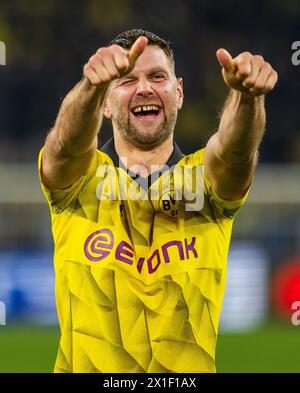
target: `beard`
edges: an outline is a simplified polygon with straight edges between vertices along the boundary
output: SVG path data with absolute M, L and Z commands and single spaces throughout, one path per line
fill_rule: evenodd
M 167 140 L 170 135 L 173 134 L 177 118 L 177 109 L 173 108 L 168 117 L 164 116 L 164 120 L 158 125 L 157 130 L 153 133 L 143 133 L 131 123 L 130 116 L 131 115 L 127 116 L 127 114 L 119 108 L 117 115 L 114 119 L 114 121 L 119 131 L 122 138 L 135 147 L 144 150 L 150 150 L 160 145 Z

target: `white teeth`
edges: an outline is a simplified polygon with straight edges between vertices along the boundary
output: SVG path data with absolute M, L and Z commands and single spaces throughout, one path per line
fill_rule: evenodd
M 136 113 L 143 111 L 147 112 L 145 111 L 157 110 L 158 112 L 159 108 L 155 105 L 151 105 L 153 106 L 139 106 L 135 108 L 134 108 L 133 112 Z

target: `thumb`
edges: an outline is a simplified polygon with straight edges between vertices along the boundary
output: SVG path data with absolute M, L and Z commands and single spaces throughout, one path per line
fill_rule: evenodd
M 218 49 L 216 53 L 216 56 L 220 65 L 220 66 L 224 68 L 225 72 L 228 72 L 233 73 L 234 71 L 234 66 L 232 57 L 228 51 L 222 48 L 223 49 Z
M 139 57 L 146 47 L 148 43 L 148 39 L 144 36 L 140 36 L 134 43 L 131 48 L 128 55 L 129 62 L 130 66 L 133 66 L 138 57 Z

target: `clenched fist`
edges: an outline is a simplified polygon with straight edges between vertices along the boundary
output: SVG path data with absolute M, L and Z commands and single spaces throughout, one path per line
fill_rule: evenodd
M 84 76 L 89 80 L 92 85 L 96 86 L 107 85 L 113 80 L 125 75 L 130 72 L 133 68 L 137 59 L 147 46 L 148 40 L 145 36 L 140 36 L 134 43 L 129 51 L 124 49 L 118 45 L 113 45 L 109 47 L 105 47 L 98 49 L 96 53 L 89 59 L 88 63 L 84 65 L 83 72 Z
M 231 88 L 246 93 L 253 97 L 264 95 L 271 91 L 274 87 L 277 81 L 278 77 L 277 73 L 268 62 L 265 61 L 261 55 L 253 55 L 248 52 L 244 52 L 233 59 L 231 55 L 224 49 L 219 49 L 216 54 L 218 60 L 222 68 L 222 72 L 225 83 Z

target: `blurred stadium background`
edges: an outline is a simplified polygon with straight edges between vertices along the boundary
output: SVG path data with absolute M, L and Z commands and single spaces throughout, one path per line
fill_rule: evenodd
M 266 133 L 261 149 L 260 163 L 250 197 L 236 219 L 229 259 L 228 283 L 221 321 L 221 327 L 217 350 L 217 371 L 222 372 L 300 372 L 300 325 L 292 324 L 292 303 L 300 299 L 300 115 L 299 107 L 300 68 L 291 64 L 291 44 L 300 38 L 300 0 L 226 1 L 171 0 L 144 2 L 137 0 L 99 0 L 75 1 L 53 0 L 0 0 L 0 40 L 6 44 L 6 66 L 0 66 L 0 294 L 2 315 L 0 319 L 0 372 L 52 372 L 59 337 L 54 300 L 54 275 L 52 267 L 52 243 L 49 212 L 37 182 L 36 157 L 46 134 L 53 123 L 62 98 L 80 78 L 83 64 L 97 48 L 106 44 L 118 33 L 129 28 L 140 27 L 153 31 L 170 40 L 176 56 L 177 75 L 184 77 L 185 103 L 180 114 L 175 137 L 185 154 L 205 145 L 218 123 L 218 115 L 227 94 L 215 56 L 215 51 L 223 46 L 235 55 L 244 50 L 262 54 L 279 73 L 279 84 L 267 99 L 268 120 Z M 108 122 L 101 134 L 101 143 L 105 142 L 111 133 Z M 2 314 L 6 304 L 6 315 Z

